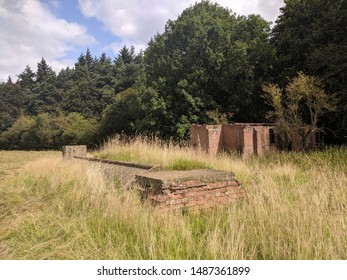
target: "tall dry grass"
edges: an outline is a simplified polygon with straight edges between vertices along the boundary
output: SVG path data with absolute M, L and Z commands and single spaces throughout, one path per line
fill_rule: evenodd
M 1 183 L 0 196 L 0 211 L 1 215 L 0 230 L 0 259 L 129 259 L 180 258 L 175 249 L 180 247 L 181 241 L 175 237 L 185 233 L 182 229 L 182 222 L 173 215 L 164 216 L 142 206 L 136 194 L 131 192 L 124 193 L 104 176 L 101 168 L 78 161 L 65 161 L 55 156 L 28 163 L 14 178 L 12 177 Z M 166 234 L 162 234 L 163 229 Z
M 158 213 L 153 209 L 141 204 L 136 193 L 123 191 L 104 177 L 100 168 L 78 161 L 65 161 L 55 155 L 29 163 L 14 176 L 8 176 L 0 184 L 0 258 L 5 259 L 346 259 L 347 253 L 347 148 L 339 148 L 305 154 L 294 154 L 282 153 L 270 155 L 265 158 L 254 158 L 243 160 L 235 155 L 222 155 L 211 157 L 203 152 L 173 144 L 137 138 L 125 143 L 117 139 L 106 144 L 101 150 L 96 152 L 96 156 L 158 164 L 168 168 L 178 163 L 179 167 L 194 167 L 198 165 L 234 172 L 247 191 L 247 199 L 227 206 L 221 206 L 198 213 Z

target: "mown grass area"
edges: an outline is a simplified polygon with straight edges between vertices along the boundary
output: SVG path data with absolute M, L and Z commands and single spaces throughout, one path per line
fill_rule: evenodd
M 198 213 L 160 213 L 140 202 L 135 192 L 125 192 L 103 177 L 101 170 L 82 162 L 64 161 L 56 154 L 34 160 L 16 170 L 15 174 L 7 174 L 0 182 L 0 259 L 7 259 L 347 259 L 347 148 L 332 148 L 322 151 L 295 154 L 283 153 L 273 154 L 266 157 L 243 160 L 237 156 L 221 155 L 214 157 L 187 147 L 181 148 L 172 144 L 166 146 L 159 142 L 148 142 L 138 139 L 123 146 L 116 142 L 107 144 L 98 154 L 129 153 L 136 161 L 159 164 L 167 167 L 178 159 L 190 159 L 214 168 L 234 172 L 247 192 L 247 199 L 227 206 L 221 206 Z M 0 162 L 1 171 L 4 162 Z

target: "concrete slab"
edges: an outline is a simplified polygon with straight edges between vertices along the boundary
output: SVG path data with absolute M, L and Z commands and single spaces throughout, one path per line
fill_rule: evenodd
M 227 181 L 231 181 L 235 179 L 235 176 L 233 172 L 229 172 L 217 170 L 205 169 L 201 169 L 197 170 L 177 171 L 162 171 L 148 172 L 143 175 L 137 175 L 136 178 L 137 183 L 143 186 L 149 186 L 163 189 L 168 188 L 172 188 L 173 185 L 179 185 L 186 182 L 191 181 L 196 181 L 206 183 L 211 183 Z

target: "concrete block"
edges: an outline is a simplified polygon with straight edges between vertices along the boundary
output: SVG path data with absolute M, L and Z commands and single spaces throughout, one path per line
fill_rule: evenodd
M 66 159 L 72 159 L 75 157 L 82 157 L 82 158 L 87 156 L 87 146 L 85 145 L 75 145 L 71 146 L 63 146 L 62 148 L 63 158 Z

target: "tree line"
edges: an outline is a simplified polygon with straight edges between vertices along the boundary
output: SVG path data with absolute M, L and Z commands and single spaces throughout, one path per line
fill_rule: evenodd
M 164 137 L 187 137 L 191 123 L 252 122 L 281 122 L 274 102 L 269 102 L 269 93 L 280 92 L 280 110 L 289 109 L 293 102 L 289 91 L 280 91 L 275 89 L 290 87 L 291 82 L 319 81 L 318 95 L 313 94 L 309 100 L 315 104 L 319 101 L 328 102 L 332 106 L 320 106 L 325 109 L 324 114 L 318 113 L 319 119 L 314 119 L 315 127 L 325 127 L 329 142 L 344 143 L 347 134 L 346 51 L 346 0 L 329 1 L 325 0 L 287 0 L 277 20 L 273 26 L 258 15 L 240 16 L 225 8 L 207 1 L 202 1 L 188 8 L 175 20 L 168 20 L 163 33 L 154 35 L 144 52 L 136 53 L 134 47 L 124 46 L 113 60 L 104 53 L 99 57 L 93 57 L 89 50 L 79 56 L 73 68 L 66 68 L 56 74 L 42 57 L 35 72 L 28 65 L 14 83 L 9 76 L 8 82 L 0 84 L 0 148 L 54 148 L 66 144 L 97 144 L 110 135 L 117 133 L 133 134 L 140 133 L 154 133 Z M 296 105 L 301 124 L 310 123 L 316 107 L 309 105 L 298 97 Z M 313 88 L 306 84 L 300 88 L 306 89 Z M 324 89 L 324 98 L 317 99 Z

